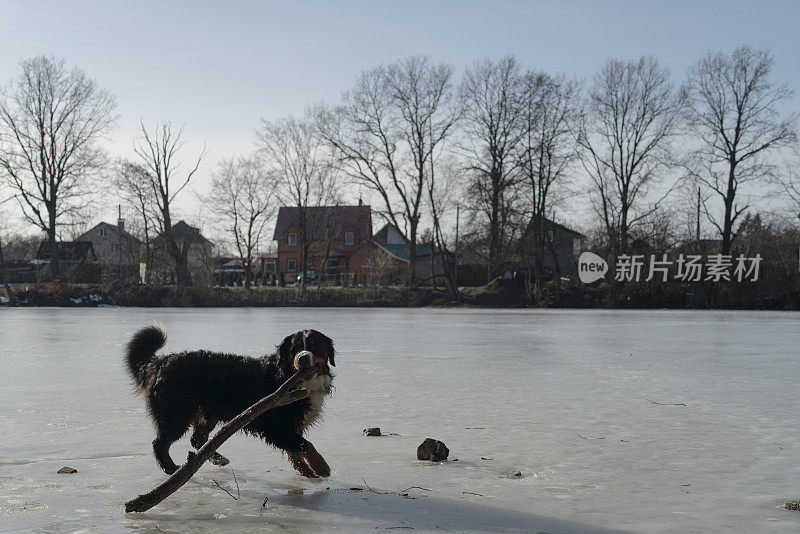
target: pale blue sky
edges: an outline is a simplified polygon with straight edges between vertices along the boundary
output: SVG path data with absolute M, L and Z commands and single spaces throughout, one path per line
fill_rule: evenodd
M 302 112 L 306 105 L 322 100 L 334 101 L 362 70 L 415 53 L 429 54 L 434 60 L 452 63 L 459 72 L 478 58 L 515 54 L 524 65 L 586 79 L 609 57 L 634 58 L 643 54 L 656 56 L 681 81 L 688 66 L 709 49 L 728 51 L 743 43 L 772 49 L 776 62 L 773 79 L 800 89 L 799 37 L 800 1 L 654 1 L 474 2 L 460 1 L 282 2 L 28 1 L 0 0 L 0 83 L 15 76 L 20 59 L 48 53 L 82 69 L 118 97 L 120 121 L 108 144 L 115 155 L 129 154 L 131 140 L 140 117 L 150 124 L 162 118 L 186 123 L 187 155 L 195 155 L 204 141 L 210 150 L 195 188 L 204 193 L 209 173 L 220 158 L 251 151 L 259 118 Z M 189 213 L 195 207 L 188 201 L 183 208 Z

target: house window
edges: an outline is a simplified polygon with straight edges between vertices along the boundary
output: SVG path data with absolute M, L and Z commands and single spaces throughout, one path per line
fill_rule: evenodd
M 551 229 L 547 231 L 547 241 L 552 243 L 554 240 L 554 230 Z
M 345 232 L 344 241 L 345 246 L 352 246 L 354 243 L 354 232 Z
M 295 272 L 296 270 L 296 259 L 288 259 L 287 262 L 287 272 Z
M 288 233 L 288 246 L 296 246 L 297 244 L 297 234 L 295 233 Z
M 106 228 L 102 227 L 99 229 L 99 233 L 100 237 L 105 237 L 106 235 Z
M 312 267 L 313 265 L 313 259 L 308 259 L 307 261 L 307 265 L 308 267 Z

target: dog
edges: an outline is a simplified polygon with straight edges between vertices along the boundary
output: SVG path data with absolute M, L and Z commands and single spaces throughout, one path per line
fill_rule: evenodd
M 197 449 L 201 448 L 217 424 L 227 422 L 262 398 L 272 393 L 298 369 L 314 365 L 317 375 L 303 383 L 310 396 L 296 402 L 266 412 L 244 427 L 243 430 L 286 452 L 293 468 L 303 476 L 313 478 L 330 476 L 330 467 L 303 434 L 321 418 L 324 399 L 331 393 L 333 376 L 329 366 L 335 366 L 335 349 L 330 338 L 314 330 L 303 330 L 286 337 L 272 354 L 257 358 L 202 350 L 181 352 L 159 357 L 155 353 L 166 344 L 166 334 L 159 326 L 148 326 L 138 331 L 127 345 L 126 361 L 139 393 L 145 397 L 150 415 L 156 427 L 156 438 L 152 441 L 157 464 L 169 475 L 179 469 L 169 455 L 170 446 L 192 428 L 191 445 Z M 209 460 L 218 465 L 226 465 L 230 461 L 216 452 Z

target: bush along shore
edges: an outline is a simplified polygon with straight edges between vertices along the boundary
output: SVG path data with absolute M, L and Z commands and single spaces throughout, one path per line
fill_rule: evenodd
M 128 285 L 40 284 L 13 288 L 15 299 L 10 299 L 0 286 L 0 306 L 98 307 L 103 306 L 156 307 L 427 307 L 536 308 L 668 309 L 739 309 L 800 310 L 800 289 L 791 286 L 775 294 L 756 291 L 742 291 L 741 286 L 720 284 L 644 284 L 610 285 L 604 282 L 587 285 L 545 284 L 536 296 L 525 285 L 513 280 L 497 279 L 482 287 L 461 288 L 459 300 L 451 299 L 445 290 L 426 287 L 411 289 L 403 287 L 308 287 L 305 293 L 294 287 L 260 287 L 247 290 L 240 288 L 191 288 L 179 293 L 174 286 Z

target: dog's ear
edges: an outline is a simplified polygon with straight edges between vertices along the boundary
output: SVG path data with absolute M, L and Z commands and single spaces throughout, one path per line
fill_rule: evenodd
M 278 347 L 279 361 L 284 362 L 288 362 L 291 358 L 290 351 L 293 339 L 295 334 L 291 334 L 285 338 Z
M 328 337 L 323 334 L 321 334 L 326 343 L 327 347 L 328 360 L 331 366 L 336 367 L 334 356 L 335 358 L 335 351 L 332 339 Z

